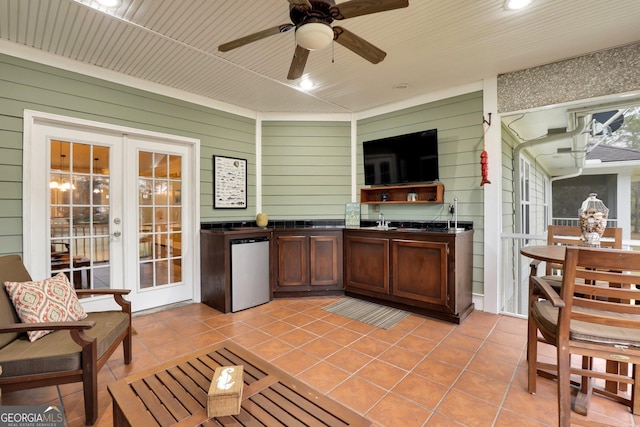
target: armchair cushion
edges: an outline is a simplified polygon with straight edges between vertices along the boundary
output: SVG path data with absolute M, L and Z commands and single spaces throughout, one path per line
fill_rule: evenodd
M 2 369 L 1 377 L 16 377 L 28 375 L 34 375 L 58 371 L 62 372 L 81 369 L 81 347 L 73 341 L 67 330 L 54 332 L 32 343 L 25 337 L 16 339 L 0 350 L 0 365 Z M 87 335 L 97 338 L 97 357 L 101 358 L 105 354 L 118 338 L 129 326 L 129 315 L 120 311 L 90 312 L 85 320 L 97 322 L 94 327 L 86 331 Z
M 18 282 L 6 281 L 5 287 L 19 317 L 23 323 L 39 323 L 73 321 L 85 319 L 87 315 L 79 301 L 76 294 L 67 277 L 64 273 L 60 273 L 53 277 L 40 281 Z M 33 342 L 51 332 L 44 329 L 44 331 L 27 331 L 28 339 Z

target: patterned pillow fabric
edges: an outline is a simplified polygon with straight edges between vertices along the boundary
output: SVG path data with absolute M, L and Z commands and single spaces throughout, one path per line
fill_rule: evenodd
M 23 323 L 54 322 L 75 321 L 85 319 L 87 315 L 67 277 L 64 273 L 60 273 L 53 277 L 42 281 L 22 282 L 4 282 L 8 294 L 12 301 L 18 315 Z M 33 342 L 51 332 L 51 329 L 41 331 L 31 331 L 27 332 L 30 341 Z

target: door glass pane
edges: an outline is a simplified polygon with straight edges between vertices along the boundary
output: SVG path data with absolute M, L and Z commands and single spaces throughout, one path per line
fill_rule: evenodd
M 169 175 L 167 170 L 168 166 L 167 162 L 168 156 L 164 154 L 154 153 L 154 163 L 155 167 L 154 172 L 155 178 L 165 178 Z
M 105 147 L 69 141 L 50 140 L 50 238 L 51 270 L 52 276 L 62 271 L 67 275 L 75 288 L 110 288 L 109 263 L 110 254 L 109 243 L 109 147 Z
M 139 224 L 138 231 L 140 274 L 139 282 L 141 288 L 149 288 L 182 282 L 181 257 L 182 209 L 181 205 L 182 171 L 182 157 L 168 154 L 140 151 L 139 155 L 138 168 L 138 212 Z
M 139 152 L 139 169 L 138 173 L 140 177 L 153 177 L 153 153 L 145 152 Z

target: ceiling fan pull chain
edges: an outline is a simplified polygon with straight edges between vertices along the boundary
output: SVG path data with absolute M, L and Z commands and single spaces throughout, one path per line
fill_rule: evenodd
M 335 44 L 332 40 L 331 44 L 332 52 L 332 64 L 335 63 L 335 59 L 334 50 Z

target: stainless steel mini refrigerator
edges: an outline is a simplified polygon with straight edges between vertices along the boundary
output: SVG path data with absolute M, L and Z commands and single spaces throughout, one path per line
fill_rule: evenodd
M 231 311 L 235 312 L 265 303 L 270 300 L 269 271 L 269 241 L 267 236 L 230 240 L 231 248 Z

